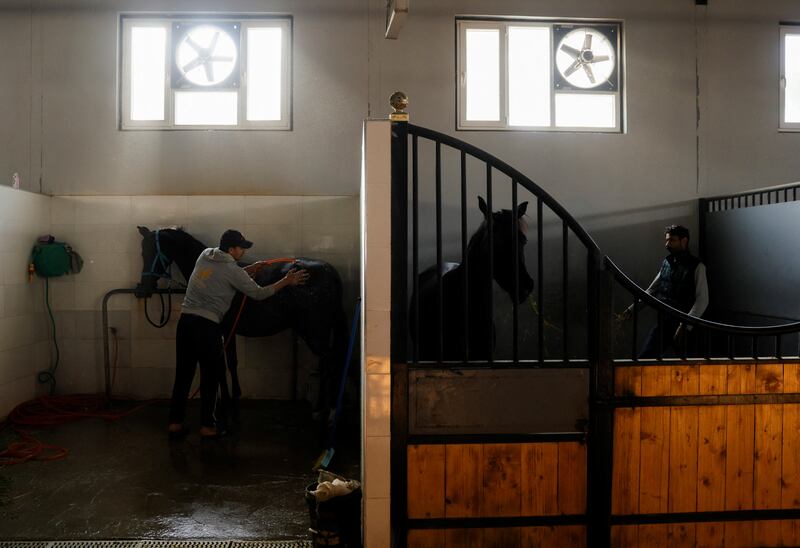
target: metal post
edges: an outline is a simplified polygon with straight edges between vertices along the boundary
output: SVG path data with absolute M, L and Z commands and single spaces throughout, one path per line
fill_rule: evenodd
M 409 99 L 403 93 L 397 92 L 389 99 L 394 111 L 391 117 L 391 312 L 390 366 L 391 370 L 391 440 L 390 445 L 391 465 L 391 506 L 390 510 L 392 546 L 402 547 L 406 546 L 407 522 L 407 493 L 406 489 L 408 422 L 407 314 L 408 223 L 408 116 L 404 111 Z
M 587 489 L 588 546 L 595 548 L 609 548 L 611 540 L 611 513 L 614 419 L 613 412 L 614 378 L 612 348 L 613 326 L 613 278 L 610 272 L 601 268 L 598 253 L 590 251 L 588 263 L 588 284 L 589 308 L 593 311 L 590 328 L 590 426 L 588 452 Z

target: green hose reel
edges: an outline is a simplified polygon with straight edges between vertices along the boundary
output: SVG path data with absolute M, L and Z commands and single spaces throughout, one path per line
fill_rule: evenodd
M 53 241 L 45 243 L 37 243 L 33 248 L 31 255 L 31 262 L 32 268 L 39 277 L 47 278 L 63 276 L 69 273 L 75 273 L 81 270 L 83 262 L 79 255 L 67 244 L 63 242 Z

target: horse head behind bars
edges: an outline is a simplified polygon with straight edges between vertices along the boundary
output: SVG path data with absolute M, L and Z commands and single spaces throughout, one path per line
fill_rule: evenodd
M 534 289 L 534 282 L 526 269 L 524 249 L 526 242 L 526 226 L 522 218 L 527 209 L 527 202 L 519 204 L 515 218 L 512 210 L 504 209 L 490 213 L 485 201 L 479 196 L 479 207 L 484 217 L 482 224 L 471 237 L 467 249 L 466 260 L 462 263 L 441 263 L 441 286 L 442 306 L 439 312 L 439 293 L 436 264 L 421 272 L 418 279 L 418 294 L 413 294 L 409 313 L 411 337 L 417 348 L 419 361 L 434 361 L 440 358 L 440 335 L 441 334 L 441 360 L 488 360 L 495 346 L 495 330 L 492 315 L 492 289 L 494 280 L 516 303 L 523 303 Z

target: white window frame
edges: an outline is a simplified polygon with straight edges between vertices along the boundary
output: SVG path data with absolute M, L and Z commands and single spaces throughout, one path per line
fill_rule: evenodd
M 623 22 L 619 20 L 605 20 L 499 17 L 476 17 L 458 16 L 456 20 L 456 67 L 457 113 L 456 130 L 522 131 L 529 132 L 624 133 L 624 70 L 625 60 L 622 33 Z M 618 90 L 601 92 L 583 91 L 574 93 L 614 95 L 615 123 L 613 128 L 575 126 L 561 127 L 555 125 L 555 101 L 556 91 L 553 87 L 555 64 L 551 59 L 550 80 L 550 126 L 521 126 L 508 124 L 508 27 L 552 27 L 559 24 L 616 25 L 619 29 L 617 36 L 617 69 L 619 84 Z M 466 36 L 467 29 L 498 29 L 500 33 L 499 61 L 501 74 L 500 79 L 500 121 L 471 121 L 466 119 Z M 551 29 L 551 56 L 554 49 L 553 34 Z
M 796 132 L 800 131 L 800 122 L 785 122 L 785 99 L 786 77 L 785 40 L 787 35 L 800 35 L 800 25 L 781 24 L 780 29 L 780 67 L 779 90 L 779 130 L 786 132 Z
M 290 15 L 241 15 L 193 14 L 163 15 L 155 14 L 144 16 L 136 14 L 120 14 L 120 52 L 119 127 L 123 130 L 170 130 L 185 131 L 208 130 L 230 131 L 253 130 L 292 130 L 292 42 L 293 20 Z M 239 62 L 241 77 L 237 101 L 237 125 L 175 125 L 174 120 L 174 91 L 171 87 L 171 65 L 172 23 L 188 21 L 218 23 L 235 21 L 240 23 Z M 131 96 L 131 29 L 135 26 L 159 27 L 166 29 L 165 68 L 165 120 L 146 121 L 130 119 Z M 281 120 L 257 121 L 247 121 L 247 29 L 277 27 L 282 29 L 281 111 Z

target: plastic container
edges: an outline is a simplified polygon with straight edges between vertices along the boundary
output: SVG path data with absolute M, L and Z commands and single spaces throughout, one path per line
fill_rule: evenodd
M 314 548 L 333 546 L 344 548 L 361 548 L 361 488 L 356 489 L 349 494 L 318 503 L 314 494 L 318 484 L 314 482 L 307 486 L 305 496 L 309 511 L 311 525 L 310 530 Z

